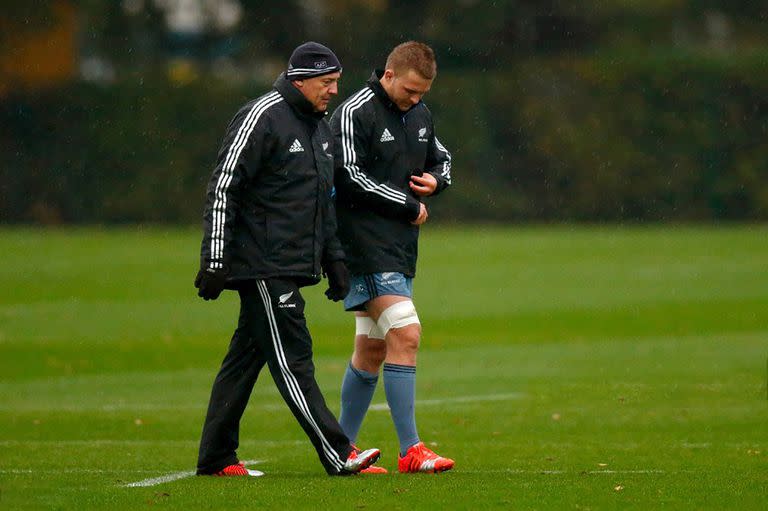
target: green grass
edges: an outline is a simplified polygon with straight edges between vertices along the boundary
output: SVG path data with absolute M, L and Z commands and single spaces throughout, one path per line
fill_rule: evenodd
M 214 303 L 199 301 L 190 285 L 196 271 L 199 234 L 195 229 L 0 229 L 0 252 L 10 256 L 0 268 L 0 509 L 488 509 L 763 509 L 768 493 L 768 404 L 766 385 L 768 354 L 768 228 L 762 226 L 647 228 L 589 227 L 424 229 L 415 299 L 425 329 L 419 361 L 417 400 L 417 418 L 421 437 L 458 461 L 454 471 L 437 476 L 327 477 L 308 442 L 279 397 L 266 371 L 258 382 L 242 425 L 241 459 L 257 459 L 266 477 L 248 480 L 189 478 L 145 488 L 124 487 L 128 483 L 193 468 L 208 392 L 236 319 L 237 299 L 230 293 Z M 352 319 L 322 296 L 323 286 L 306 290 L 319 382 L 333 411 L 338 410 L 340 380 L 350 352 Z M 361 444 L 382 447 L 382 465 L 396 471 L 397 440 L 387 412 L 371 410 L 364 425 Z M 385 402 L 381 387 L 373 401 Z

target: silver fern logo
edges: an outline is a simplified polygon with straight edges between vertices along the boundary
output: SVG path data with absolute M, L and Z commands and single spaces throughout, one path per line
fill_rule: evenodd
M 397 285 L 403 282 L 403 275 L 397 272 L 383 272 L 381 275 L 381 285 Z

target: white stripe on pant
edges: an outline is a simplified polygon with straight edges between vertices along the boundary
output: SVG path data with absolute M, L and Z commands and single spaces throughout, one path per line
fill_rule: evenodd
M 314 376 L 314 365 L 312 361 L 312 343 L 304 315 L 304 302 L 297 284 L 289 279 L 270 279 L 266 281 L 254 280 L 243 284 L 239 290 L 241 306 L 238 325 L 214 382 L 201 438 L 197 472 L 201 474 L 215 473 L 226 466 L 237 462 L 240 422 L 255 383 L 264 365 L 268 364 L 272 378 L 292 413 L 310 439 L 326 471 L 333 476 L 342 472 L 350 447 L 350 443 L 332 412 L 328 408 Z M 291 300 L 278 303 L 280 295 Z
M 265 281 L 261 280 L 256 282 L 263 300 L 268 317 L 276 356 L 287 388 L 294 402 L 302 413 L 305 419 L 310 424 L 322 443 L 324 452 L 327 458 L 338 470 L 342 470 L 343 464 L 339 455 L 327 441 L 311 414 L 305 398 L 294 375 L 291 372 L 284 353 L 271 302 Z

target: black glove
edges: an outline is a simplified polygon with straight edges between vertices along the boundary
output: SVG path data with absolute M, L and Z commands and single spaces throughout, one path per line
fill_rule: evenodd
M 194 285 L 198 290 L 198 295 L 206 300 L 214 300 L 218 298 L 225 286 L 227 275 L 225 271 L 220 269 L 205 268 L 200 270 L 195 278 Z
M 325 295 L 331 300 L 336 301 L 343 300 L 349 292 L 350 288 L 350 279 L 348 270 L 343 260 L 336 260 L 324 264 L 323 268 L 327 276 L 329 283 L 329 288 L 325 291 Z

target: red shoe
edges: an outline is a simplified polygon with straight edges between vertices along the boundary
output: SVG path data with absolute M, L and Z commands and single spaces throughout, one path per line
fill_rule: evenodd
M 359 471 L 359 473 L 364 474 L 386 474 L 388 473 L 387 469 L 372 464 L 369 466 Z M 360 450 L 352 443 L 353 452 L 357 452 L 359 455 Z
M 263 472 L 256 470 L 250 470 L 245 468 L 245 464 L 241 461 L 236 464 L 230 465 L 217 472 L 211 475 L 217 476 L 232 477 L 248 476 L 257 477 L 263 475 Z
M 368 468 L 380 458 L 380 450 L 375 448 L 361 451 L 353 446 L 353 448 L 345 462 L 343 470 L 348 473 L 359 473 L 363 470 Z
M 247 476 L 249 475 L 247 470 L 244 466 L 244 462 L 239 462 L 236 464 L 230 465 L 225 467 L 221 470 L 212 475 L 221 476 Z
M 428 473 L 438 473 L 452 469 L 454 465 L 454 460 L 442 457 L 438 455 L 426 447 L 423 442 L 419 442 L 408 449 L 405 456 L 399 457 L 398 468 L 400 473 L 417 473 L 421 472 Z
M 372 465 L 362 470 L 361 469 L 359 473 L 364 474 L 387 474 L 388 472 L 389 471 L 385 468 L 380 466 Z

